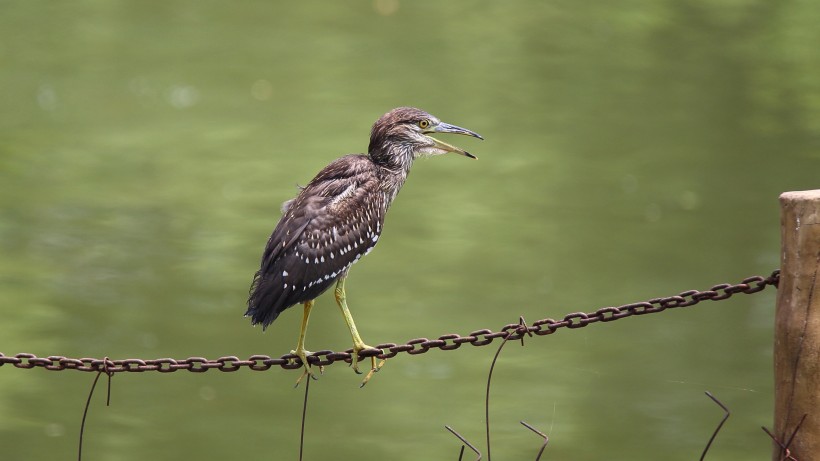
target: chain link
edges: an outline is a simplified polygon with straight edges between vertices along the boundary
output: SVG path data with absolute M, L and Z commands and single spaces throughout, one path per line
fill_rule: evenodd
M 560 320 L 548 318 L 535 321 L 530 326 L 522 327 L 521 323 L 508 324 L 497 332 L 487 329 L 476 330 L 465 336 L 452 333 L 443 335 L 435 339 L 415 338 L 403 344 L 387 343 L 380 344 L 374 349 L 369 349 L 359 352 L 359 359 L 375 356 L 381 359 L 389 359 L 401 353 L 416 355 L 425 353 L 433 349 L 454 350 L 466 343 L 476 346 L 482 346 L 492 343 L 497 337 L 515 341 L 533 333 L 540 336 L 550 335 L 563 328 L 572 329 L 582 328 L 597 322 L 608 322 L 638 315 L 652 314 L 675 308 L 692 306 L 706 300 L 715 301 L 725 300 L 738 293 L 751 294 L 762 291 L 768 286 L 778 286 L 780 271 L 776 270 L 767 277 L 757 276 L 749 277 L 734 285 L 720 283 L 705 291 L 689 290 L 677 295 L 614 307 L 604 307 L 589 313 L 579 312 L 569 313 Z M 171 373 L 180 370 L 201 373 L 214 369 L 224 372 L 232 372 L 245 368 L 255 371 L 265 371 L 275 366 L 285 369 L 297 369 L 303 367 L 300 358 L 294 354 L 286 354 L 276 358 L 265 355 L 253 355 L 246 360 L 233 356 L 224 356 L 212 361 L 202 357 L 190 357 L 186 359 L 161 358 L 149 360 L 135 359 L 116 360 L 91 358 L 71 358 L 60 356 L 38 357 L 34 354 L 24 353 L 8 356 L 0 353 L 0 367 L 7 364 L 17 368 L 30 369 L 35 367 L 53 371 L 71 370 L 108 373 L 157 371 L 161 373 Z M 352 348 L 342 352 L 324 350 L 315 352 L 307 357 L 310 364 L 326 366 L 338 361 L 351 362 Z

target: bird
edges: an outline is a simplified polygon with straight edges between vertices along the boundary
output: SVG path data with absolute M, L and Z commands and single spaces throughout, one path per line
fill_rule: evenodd
M 249 292 L 246 315 L 253 325 L 261 324 L 264 330 L 285 310 L 300 303 L 304 308 L 297 345 L 290 353 L 299 357 L 304 369 L 296 385 L 306 376 L 317 379 L 306 357 L 312 353 L 305 349 L 306 330 L 315 299 L 335 284 L 334 295 L 353 340 L 351 366 L 356 373 L 361 374 L 358 365 L 360 351 L 372 348 L 361 339 L 346 301 L 345 281 L 351 266 L 372 250 L 382 234 L 386 214 L 407 178 L 412 165 L 417 158 L 452 153 L 475 159 L 476 157 L 465 150 L 434 138 L 430 134 L 449 133 L 470 136 L 483 140 L 482 136 L 468 129 L 446 123 L 423 110 L 411 107 L 398 107 L 384 114 L 372 126 L 367 154 L 351 154 L 340 157 L 323 168 L 296 196 L 282 205 L 282 215 L 269 238 L 262 256 L 259 270 L 254 275 Z M 371 367 L 361 384 L 362 388 L 385 362 L 377 365 L 375 356 L 371 356 Z

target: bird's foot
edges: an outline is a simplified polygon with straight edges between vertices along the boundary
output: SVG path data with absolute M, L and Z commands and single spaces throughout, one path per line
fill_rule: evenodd
M 374 374 L 379 371 L 386 362 L 383 358 L 377 365 L 377 356 L 370 356 L 371 363 L 371 367 L 362 382 L 360 388 L 365 386 Z M 357 374 L 362 374 L 358 367 L 358 356 L 359 352 L 368 349 L 375 349 L 384 352 L 380 349 L 374 348 L 365 344 L 355 344 L 354 342 L 351 365 Z
M 302 362 L 303 366 L 303 372 L 297 380 L 294 387 L 297 387 L 306 376 L 318 381 L 318 377 L 313 373 L 312 368 L 307 358 L 307 356 L 312 354 L 312 352 L 308 351 L 303 348 L 295 350 L 292 350 L 291 353 L 298 356 Z M 319 365 L 319 373 L 323 375 L 324 366 Z

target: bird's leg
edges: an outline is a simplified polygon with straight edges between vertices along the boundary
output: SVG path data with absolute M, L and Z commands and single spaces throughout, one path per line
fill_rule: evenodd
M 311 366 L 306 357 L 312 353 L 306 350 L 304 345 L 307 327 L 311 309 L 315 301 L 311 300 L 304 303 L 304 309 L 300 333 L 296 349 L 291 351 L 291 354 L 297 355 L 302 361 L 304 370 L 302 374 L 296 382 L 296 387 L 306 375 L 314 379 L 319 379 L 312 373 Z M 323 366 L 319 366 L 320 373 L 323 373 Z
M 364 343 L 358 332 L 351 314 L 346 303 L 345 282 L 346 276 L 343 276 L 338 279 L 335 290 L 335 297 L 353 339 L 353 352 L 351 365 L 356 373 L 361 374 L 358 368 L 358 353 L 363 350 L 373 348 Z M 383 360 L 377 365 L 376 356 L 371 356 L 371 369 L 364 378 L 362 385 L 363 386 L 367 383 L 374 373 L 378 371 L 384 365 L 385 361 Z

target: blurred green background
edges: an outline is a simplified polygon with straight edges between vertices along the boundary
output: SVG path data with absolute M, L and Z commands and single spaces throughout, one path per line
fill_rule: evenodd
M 0 1 L 0 352 L 79 357 L 143 358 L 266 354 L 279 357 L 295 346 L 301 312 L 297 307 L 283 314 L 264 334 L 242 317 L 247 289 L 282 203 L 334 157 L 366 150 L 371 123 L 399 104 L 421 107 L 448 122 L 480 132 L 487 140 L 446 137 L 480 157 L 476 162 L 452 155 L 418 162 L 389 215 L 380 246 L 352 270 L 347 285 L 350 305 L 364 339 L 371 344 L 500 327 L 523 316 L 530 321 L 652 298 L 769 273 L 779 265 L 779 192 L 817 188 L 820 139 L 820 5 L 810 2 L 692 0 L 443 2 L 394 0 L 350 2 L 74 1 Z M 709 389 L 734 412 L 709 455 L 722 460 L 770 459 L 770 442 L 759 426 L 772 424 L 771 360 L 774 289 L 760 294 L 538 338 L 506 346 L 495 373 L 491 412 L 496 460 L 534 460 L 540 440 L 517 423 L 524 419 L 551 436 L 543 460 L 690 460 L 698 458 L 722 412 L 702 394 Z M 291 387 L 299 371 L 115 375 L 111 408 L 99 389 L 88 417 L 85 460 L 297 459 L 302 390 Z M 495 346 L 395 358 L 363 389 L 351 370 L 335 364 L 311 387 L 304 459 L 456 460 L 460 443 L 442 427 L 450 424 L 475 444 L 483 444 L 483 387 Z M 71 459 L 75 455 L 80 419 L 93 374 L 17 369 L 0 367 L 0 459 L 9 460 Z M 350 339 L 331 296 L 325 295 L 314 310 L 307 346 L 313 350 L 350 348 Z

